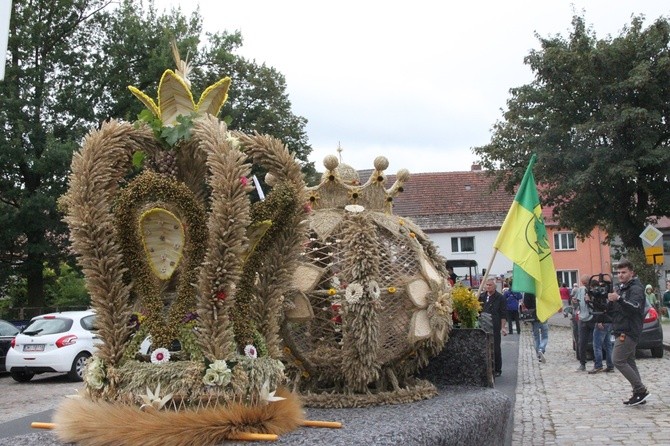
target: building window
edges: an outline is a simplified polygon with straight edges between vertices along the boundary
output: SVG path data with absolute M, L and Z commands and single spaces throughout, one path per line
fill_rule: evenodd
M 575 250 L 575 237 L 574 233 L 570 232 L 558 232 L 554 234 L 554 248 L 556 251 L 565 250 Z
M 663 250 L 665 255 L 670 255 L 670 235 L 666 235 L 668 234 L 664 235 L 663 236 Z
M 561 286 L 564 282 L 568 288 L 572 288 L 573 284 L 577 283 L 577 270 L 571 270 L 569 271 L 557 271 L 557 275 L 558 285 Z
M 474 252 L 474 237 L 451 237 L 451 252 L 455 253 Z

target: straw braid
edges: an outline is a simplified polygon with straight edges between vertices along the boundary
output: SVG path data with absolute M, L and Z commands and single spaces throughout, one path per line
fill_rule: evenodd
M 133 152 L 156 146 L 152 132 L 146 127 L 135 128 L 130 124 L 113 121 L 103 124 L 100 130 L 92 132 L 85 138 L 81 150 L 73 156 L 68 192 L 61 201 L 66 211 L 65 223 L 69 224 L 72 247 L 83 270 L 93 306 L 97 311 L 98 332 L 103 342 L 97 355 L 110 365 L 117 365 L 122 357 L 124 347 L 130 333 L 128 326 L 131 310 L 129 301 L 130 285 L 124 282 L 125 267 L 120 247 L 116 243 L 116 233 L 111 205 L 118 189 L 120 181 L 127 171 L 123 166 L 130 168 L 130 158 Z
M 202 269 L 198 286 L 200 291 L 197 306 L 199 331 L 198 340 L 204 355 L 209 360 L 229 358 L 235 351 L 233 328 L 229 321 L 231 312 L 235 305 L 235 288 L 241 277 L 243 257 L 246 247 L 246 229 L 250 223 L 250 207 L 247 195 L 252 188 L 240 180 L 250 174 L 250 165 L 244 163 L 246 157 L 243 153 L 231 146 L 225 135 L 226 129 L 224 124 L 212 119 L 196 120 L 192 133 L 200 149 L 207 154 L 207 166 L 211 172 L 208 181 L 211 188 L 211 209 L 208 223 L 209 235 L 208 249 Z
M 381 365 L 378 359 L 379 344 L 378 339 L 378 309 L 374 298 L 369 291 L 369 281 L 378 280 L 379 272 L 379 252 L 375 239 L 376 227 L 372 221 L 363 214 L 346 215 L 343 223 L 344 271 L 347 277 L 351 277 L 350 284 L 356 282 L 365 287 L 362 296 L 357 303 L 345 305 L 343 332 L 344 360 L 340 367 L 347 385 L 356 392 L 365 392 L 368 385 L 379 378 Z

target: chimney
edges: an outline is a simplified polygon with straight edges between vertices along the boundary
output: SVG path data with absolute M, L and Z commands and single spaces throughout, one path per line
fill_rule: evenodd
M 480 171 L 482 170 L 481 165 L 477 163 L 473 163 L 471 166 L 471 171 Z

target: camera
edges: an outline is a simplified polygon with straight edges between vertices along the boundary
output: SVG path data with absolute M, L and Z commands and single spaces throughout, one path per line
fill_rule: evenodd
M 613 291 L 611 276 L 605 273 L 601 273 L 596 275 L 591 276 L 587 290 L 590 300 L 589 305 L 593 312 L 594 313 L 602 313 L 606 311 L 608 300 L 608 294 Z

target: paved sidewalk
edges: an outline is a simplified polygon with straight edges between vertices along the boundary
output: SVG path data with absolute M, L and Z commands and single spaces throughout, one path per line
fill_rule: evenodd
M 654 358 L 646 351 L 638 354 L 637 364 L 644 382 L 652 395 L 644 406 L 626 407 L 621 403 L 631 395 L 630 385 L 619 372 L 590 375 L 585 372 L 575 372 L 578 365 L 572 346 L 571 333 L 568 320 L 559 315 L 550 319 L 549 341 L 546 354 L 547 363 L 539 363 L 536 357 L 530 324 L 523 324 L 519 348 L 518 375 L 512 445 L 570 445 L 593 444 L 622 445 L 670 445 L 670 353 L 666 352 L 663 358 Z M 587 370 L 593 367 L 592 361 L 587 364 Z M 665 330 L 670 332 L 670 327 L 664 323 Z

